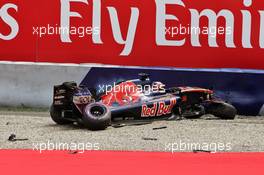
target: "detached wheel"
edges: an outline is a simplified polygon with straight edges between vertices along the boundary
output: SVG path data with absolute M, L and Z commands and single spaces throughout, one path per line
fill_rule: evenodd
M 67 120 L 62 117 L 62 112 L 59 108 L 58 110 L 53 104 L 50 108 L 50 115 L 53 121 L 58 124 L 61 125 L 69 124 L 73 122 Z
M 93 104 L 89 104 L 84 108 L 83 117 L 84 118 L 82 118 L 84 126 L 91 130 L 103 130 L 107 128 L 110 125 L 111 121 L 111 112 L 108 107 L 103 104 L 99 103 L 91 103 Z
M 206 110 L 206 113 L 211 114 L 222 119 L 231 120 L 235 119 L 235 117 L 237 113 L 237 112 L 236 108 L 232 105 L 227 103 L 221 102 L 214 102 L 210 104 L 209 105 Z

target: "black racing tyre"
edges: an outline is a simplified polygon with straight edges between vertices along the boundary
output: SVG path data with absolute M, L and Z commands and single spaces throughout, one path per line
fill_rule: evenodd
M 50 115 L 53 121 L 58 124 L 61 125 L 69 124 L 73 122 L 67 120 L 62 117 L 62 112 L 61 110 L 56 108 L 56 107 L 53 106 L 55 105 L 51 105 L 50 110 Z
M 233 105 L 223 102 L 213 102 L 211 103 L 207 106 L 206 111 L 207 114 L 211 114 L 222 119 L 231 120 L 235 119 L 236 113 L 237 115 L 237 111 L 236 109 Z
M 111 112 L 109 108 L 103 104 L 101 103 L 90 103 L 92 104 L 88 104 L 84 109 L 83 116 L 82 118 L 84 126 L 91 130 L 103 130 L 107 128 L 111 123 Z

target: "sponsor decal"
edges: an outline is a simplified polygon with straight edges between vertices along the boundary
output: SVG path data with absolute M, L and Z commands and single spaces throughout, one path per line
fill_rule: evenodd
M 212 4 L 204 0 L 148 0 L 144 1 L 138 0 L 119 1 L 107 0 L 78 0 L 42 1 L 36 4 L 34 0 L 1 0 L 0 5 L 0 51 L 1 60 L 18 61 L 80 63 L 95 63 L 144 66 L 169 66 L 189 68 L 234 68 L 263 69 L 264 37 L 264 18 L 263 1 L 242 0 L 238 1 L 221 0 L 221 2 L 214 0 Z M 14 52 L 10 52 L 13 48 L 17 48 Z
M 160 116 L 164 115 L 171 114 L 172 110 L 172 109 L 176 104 L 176 99 L 171 99 L 170 102 L 170 104 L 166 105 L 165 101 L 157 102 L 153 103 L 153 106 L 152 107 L 148 107 L 148 105 L 144 104 L 143 106 L 142 104 L 141 116 L 144 117 L 151 117 Z
M 155 103 L 154 102 L 153 107 L 148 107 L 145 103 L 142 107 L 142 112 L 141 116 L 144 117 L 151 117 L 156 116 L 157 107 L 157 103 Z
M 4 34 L 0 32 L 0 40 L 11 40 L 15 38 L 18 35 L 19 31 L 19 26 L 17 20 L 11 15 L 9 13 L 10 10 L 15 10 L 17 13 L 18 9 L 18 6 L 15 4 L 11 3 L 7 3 L 2 6 L 2 8 L 0 5 L 0 22 L 1 20 L 11 29 L 8 34 Z M 1 23 L 0 25 L 1 27 Z
M 209 47 L 219 47 L 216 36 L 218 34 L 225 35 L 225 47 L 230 48 L 235 48 L 237 47 L 234 42 L 235 26 L 234 27 L 235 20 L 235 16 L 233 12 L 227 9 L 223 9 L 218 12 L 209 8 L 199 11 L 193 8 L 186 8 L 186 2 L 179 0 L 155 0 L 156 10 L 156 44 L 159 46 L 183 46 L 186 42 L 186 38 L 179 40 L 173 39 L 169 40 L 165 37 L 170 36 L 179 35 L 175 30 L 176 29 L 183 35 L 190 35 L 190 42 L 193 47 L 202 47 L 200 40 L 200 35 L 203 34 L 208 35 L 208 41 Z M 140 11 L 138 7 L 131 7 L 130 18 L 128 21 L 128 27 L 127 31 L 121 31 L 121 28 L 117 8 L 108 6 L 106 6 L 109 15 L 108 19 L 110 22 L 112 30 L 112 35 L 116 43 L 123 45 L 123 49 L 120 55 L 125 56 L 130 55 L 134 46 L 134 42 L 138 26 L 138 22 L 140 18 Z M 55 27 L 64 32 L 57 32 L 60 36 L 60 41 L 64 43 L 71 43 L 73 42 L 70 35 L 71 23 L 71 19 L 76 18 L 83 18 L 80 12 L 71 10 L 72 5 L 71 2 L 75 4 L 89 5 L 89 0 L 60 0 L 60 25 Z M 93 45 L 103 44 L 101 33 L 102 33 L 102 0 L 94 0 L 92 7 L 93 10 L 92 15 L 92 25 L 89 30 L 90 31 L 96 28 L 96 32 L 91 32 Z M 4 40 L 9 40 L 13 39 L 18 35 L 19 29 L 18 21 L 12 16 L 8 12 L 9 9 L 13 9 L 18 13 L 18 5 L 11 3 L 7 3 L 0 8 L 1 19 L 12 29 L 9 35 L 0 35 L 0 38 Z M 252 15 L 250 11 L 243 9 L 241 10 L 242 20 L 242 29 L 241 44 L 243 48 L 253 48 L 251 41 Z M 173 6 L 185 8 L 188 11 L 191 18 L 188 25 L 184 27 L 180 23 L 180 27 L 166 25 L 167 21 L 172 20 L 176 22 L 180 22 L 179 17 L 173 14 L 166 13 L 166 6 Z M 259 10 L 258 15 L 260 23 L 259 30 L 259 47 L 264 49 L 264 43 L 263 39 L 264 33 L 264 25 L 263 21 L 264 17 L 264 10 Z M 220 26 L 222 32 L 214 33 L 210 33 L 211 29 L 218 30 L 217 23 L 220 17 L 224 18 L 226 22 L 224 27 Z M 201 17 L 206 17 L 209 22 L 206 32 L 203 32 L 205 27 L 200 27 Z M 252 6 L 252 0 L 244 0 L 243 3 L 244 8 L 248 8 Z M 44 30 L 38 30 L 43 27 L 33 27 L 33 33 L 38 34 Z M 127 33 L 126 38 L 123 38 L 123 33 Z M 48 29 L 44 32 L 50 31 L 50 25 L 48 25 Z
M 94 99 L 90 96 L 73 96 L 73 102 L 76 104 L 87 104 L 92 101 L 94 101 Z

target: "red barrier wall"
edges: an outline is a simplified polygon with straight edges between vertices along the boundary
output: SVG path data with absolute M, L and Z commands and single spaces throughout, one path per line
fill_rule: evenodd
M 235 174 L 246 175 L 250 174 L 259 175 L 263 174 L 262 170 L 264 157 L 263 153 L 231 153 L 207 154 L 200 153 L 196 154 L 192 153 L 178 153 L 144 152 L 117 152 L 105 151 L 99 152 L 95 151 L 91 152 L 88 151 L 83 154 L 70 154 L 66 151 L 47 151 L 41 154 L 39 152 L 30 150 L 0 150 L 0 163 L 1 171 L 4 174 L 14 175 L 21 174 L 33 175 L 37 174 L 42 175 L 51 174 L 49 175 L 66 174 L 64 175 L 81 174 L 84 172 L 89 172 L 89 174 L 113 174 L 120 175 L 125 174 L 129 175 L 140 174 L 148 174 L 157 175 L 164 174 L 169 175 L 180 174 L 191 175 L 195 174 L 200 175 L 224 175 L 231 175 Z
M 199 40 L 202 46 L 198 46 L 191 42 L 192 35 L 188 34 L 173 36 L 167 33 L 166 38 L 169 40 L 180 40 L 185 39 L 185 43 L 181 46 L 170 46 L 166 43 L 162 45 L 158 42 L 157 35 L 160 40 L 163 36 L 156 33 L 159 29 L 158 24 L 163 13 L 159 10 L 163 7 L 162 2 L 167 2 L 164 0 L 97 0 L 87 0 L 88 4 L 81 2 L 70 2 L 70 10 L 78 12 L 83 18 L 70 17 L 70 26 L 78 27 L 83 26 L 87 27 L 92 26 L 92 17 L 101 18 L 101 34 L 100 36 L 102 43 L 93 40 L 91 35 L 87 35 L 82 37 L 75 35 L 70 35 L 71 42 L 62 41 L 60 35 L 46 35 L 41 37 L 33 34 L 34 28 L 48 26 L 59 27 L 62 23 L 62 16 L 65 16 L 67 0 L 46 0 L 41 1 L 29 0 L 25 1 L 21 0 L 1 0 L 0 5 L 1 10 L 0 25 L 0 34 L 7 36 L 11 33 L 12 29 L 3 18 L 5 12 L 3 7 L 9 3 L 17 6 L 17 10 L 13 8 L 8 9 L 8 14 L 15 19 L 19 27 L 19 31 L 15 37 L 9 40 L 0 38 L 0 60 L 19 61 L 81 63 L 99 63 L 121 65 L 154 66 L 168 66 L 194 68 L 237 68 L 260 69 L 264 69 L 264 39 L 261 35 L 264 30 L 264 13 L 264 2 L 259 0 L 252 1 L 242 0 L 237 1 L 223 0 L 219 1 L 195 0 L 190 1 L 184 0 L 170 0 L 176 4 L 166 5 L 166 13 L 178 18 L 178 21 L 174 20 L 166 20 L 167 28 L 181 25 L 186 26 L 191 26 L 191 18 L 195 19 L 191 14 L 191 10 L 199 12 L 205 9 L 215 13 L 222 12 L 234 17 L 234 19 L 229 21 L 234 21 L 234 32 L 233 45 L 226 42 L 225 35 L 216 35 L 216 43 L 218 47 L 208 43 L 208 35 L 201 34 Z M 125 46 L 119 40 L 119 44 L 113 35 L 109 11 L 110 11 L 110 6 L 115 8 L 121 28 L 122 37 L 126 38 L 128 31 L 132 8 L 134 9 L 134 13 L 137 23 L 133 23 L 136 29 L 134 40 L 131 41 L 132 48 L 126 53 L 120 56 Z M 202 17 L 200 23 L 200 28 L 208 26 L 208 17 Z M 218 27 L 223 27 L 227 28 L 224 17 L 219 17 L 218 22 Z M 94 11 L 93 8 L 97 8 L 101 1 L 101 7 Z M 243 25 L 247 26 L 243 32 Z M 114 16 L 114 9 L 112 8 L 112 13 Z M 263 28 L 260 27 L 263 22 Z M 116 29 L 114 33 L 118 33 Z

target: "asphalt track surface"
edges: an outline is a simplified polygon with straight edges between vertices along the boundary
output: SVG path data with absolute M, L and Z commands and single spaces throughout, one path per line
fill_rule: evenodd
M 122 127 L 116 128 L 112 126 L 102 131 L 90 131 L 77 125 L 56 125 L 50 118 L 48 113 L 44 112 L 6 112 L 0 111 L 0 149 L 34 149 L 39 152 L 42 149 L 62 149 L 75 150 L 77 145 L 79 150 L 111 150 L 134 151 L 144 151 L 189 152 L 194 151 L 241 152 L 260 152 L 264 151 L 264 117 L 251 117 L 239 116 L 234 120 L 221 120 L 217 119 L 212 116 L 204 116 L 200 119 L 190 120 L 192 119 L 186 119 L 178 121 L 155 121 L 151 123 L 147 123 L 140 125 L 136 125 L 139 123 L 128 123 Z M 14 141 L 8 140 L 11 134 L 17 135 Z M 58 144 L 68 144 L 64 147 Z

